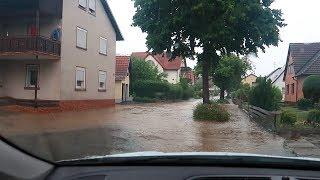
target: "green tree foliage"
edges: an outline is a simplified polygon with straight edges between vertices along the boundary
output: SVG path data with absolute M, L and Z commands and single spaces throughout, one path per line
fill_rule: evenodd
M 284 26 L 281 11 L 270 7 L 274 0 L 241 0 L 187 0 L 183 1 L 179 0 L 133 0 L 136 9 L 136 13 L 133 18 L 133 25 L 140 27 L 143 32 L 147 33 L 147 46 L 149 50 L 155 53 L 161 53 L 164 51 L 170 52 L 172 58 L 179 56 L 195 58 L 202 64 L 203 90 L 203 99 L 204 103 L 209 103 L 209 70 L 218 63 L 220 54 L 227 54 L 234 53 L 243 55 L 250 53 L 257 53 L 258 49 L 265 50 L 266 46 L 274 45 L 278 45 L 279 37 L 279 29 Z M 195 51 L 198 47 L 201 51 Z
M 272 86 L 272 82 L 263 77 L 259 77 L 257 80 L 257 85 L 252 88 L 249 94 L 249 103 L 252 105 L 265 109 L 270 111 L 279 109 L 279 103 L 281 102 L 282 96 L 281 90 L 276 87 Z
M 297 103 L 298 108 L 301 110 L 307 110 L 313 108 L 314 104 L 313 103 L 310 99 L 309 99 L 304 98 L 300 99 Z
M 246 58 L 242 59 L 234 55 L 230 55 L 228 56 L 223 56 L 219 62 L 218 66 L 217 67 L 214 71 L 213 78 L 214 84 L 218 86 L 220 89 L 220 99 L 224 99 L 224 92 L 227 91 L 229 92 L 239 87 L 241 83 L 242 78 L 245 74 L 251 67 L 250 63 L 248 62 Z
M 249 95 L 251 88 L 249 84 L 241 84 L 239 89 L 234 92 L 232 96 L 234 98 L 242 101 L 243 102 L 248 102 L 249 100 Z
M 320 96 L 320 76 L 318 75 L 312 75 L 308 77 L 307 77 L 304 82 L 303 85 L 303 91 L 305 98 L 310 99 L 315 103 L 319 102 Z

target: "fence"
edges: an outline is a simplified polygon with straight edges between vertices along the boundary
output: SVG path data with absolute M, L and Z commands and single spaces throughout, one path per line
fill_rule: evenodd
M 13 52 L 11 53 L 28 52 L 32 51 L 34 52 L 38 52 L 50 55 L 59 56 L 60 56 L 61 52 L 61 46 L 60 42 L 51 40 L 45 37 L 37 36 L 27 36 L 23 37 L 10 37 L 0 38 L 0 53 L 8 53 Z
M 254 106 L 250 105 L 247 103 L 237 103 L 241 109 L 242 108 L 250 117 L 250 119 L 254 121 L 261 126 L 266 129 L 270 131 L 276 131 L 277 129 L 277 120 L 279 116 L 282 113 L 279 111 L 268 111 L 264 109 Z

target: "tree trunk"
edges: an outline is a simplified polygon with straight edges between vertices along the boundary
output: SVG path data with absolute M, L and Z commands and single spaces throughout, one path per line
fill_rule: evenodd
M 205 59 L 202 63 L 202 69 L 203 71 L 202 75 L 203 81 L 203 103 L 205 104 L 209 104 L 210 102 L 209 84 L 209 75 L 210 61 L 209 59 Z
M 221 89 L 220 92 L 220 100 L 224 100 L 225 98 L 225 90 Z

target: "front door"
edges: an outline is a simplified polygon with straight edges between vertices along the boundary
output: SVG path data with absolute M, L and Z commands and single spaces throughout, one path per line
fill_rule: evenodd
M 122 87 L 122 102 L 126 102 L 128 99 L 127 100 L 128 96 L 128 84 L 124 84 L 123 82 Z

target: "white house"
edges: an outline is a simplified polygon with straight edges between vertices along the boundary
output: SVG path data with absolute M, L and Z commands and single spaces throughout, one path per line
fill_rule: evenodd
M 285 67 L 281 67 L 283 68 L 278 68 L 276 69 L 266 77 L 271 80 L 273 85 L 277 87 L 282 91 L 283 97 L 284 99 L 285 93 L 285 82 L 283 80 Z
M 176 84 L 180 82 L 181 67 L 183 66 L 183 59 L 179 57 L 175 58 L 175 59 L 170 61 L 167 54 L 165 53 L 154 55 L 150 53 L 144 52 L 134 52 L 131 57 L 138 58 L 144 60 L 157 67 L 159 71 L 159 72 L 167 74 L 167 78 L 166 79 L 169 83 Z

